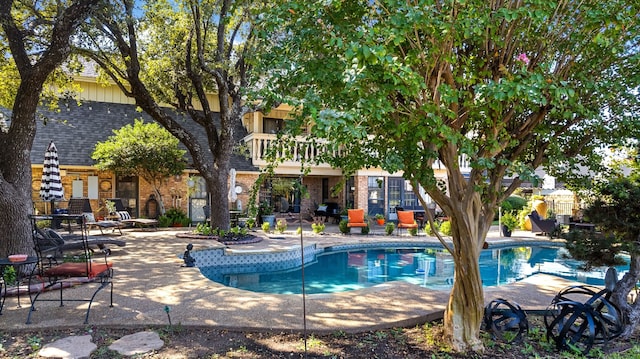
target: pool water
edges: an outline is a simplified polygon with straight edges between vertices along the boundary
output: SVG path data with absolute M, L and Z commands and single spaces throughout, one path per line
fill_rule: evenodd
M 371 249 L 324 253 L 316 256 L 314 261 L 304 268 L 306 294 L 330 293 L 341 292 L 364 288 L 391 281 L 403 281 L 433 289 L 448 290 L 452 286 L 454 271 L 453 257 L 446 250 L 436 249 L 415 248 L 403 249 Z M 586 273 L 579 269 L 581 262 L 566 258 L 569 253 L 562 247 L 513 247 L 483 251 L 480 258 L 480 270 L 484 286 L 498 286 L 518 281 L 537 273 L 544 273 L 589 284 L 602 285 L 606 268 L 598 268 Z M 301 268 L 299 263 L 294 268 L 275 272 L 261 271 L 259 263 L 252 268 L 216 267 L 206 267 L 200 269 L 207 278 L 225 285 L 251 291 L 282 294 L 298 294 L 302 292 Z M 623 273 L 626 268 L 620 267 L 617 272 Z

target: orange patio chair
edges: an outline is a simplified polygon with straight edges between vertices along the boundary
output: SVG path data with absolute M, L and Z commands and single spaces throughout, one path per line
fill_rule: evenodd
M 349 209 L 348 212 L 348 222 L 347 226 L 348 228 L 355 227 L 360 227 L 360 228 L 369 226 L 367 225 L 369 224 L 365 221 L 364 210 L 365 209 Z
M 412 228 L 418 229 L 418 225 L 415 220 L 413 211 L 397 211 L 397 215 L 398 223 L 397 227 L 399 235 L 399 233 L 401 229 L 414 229 Z

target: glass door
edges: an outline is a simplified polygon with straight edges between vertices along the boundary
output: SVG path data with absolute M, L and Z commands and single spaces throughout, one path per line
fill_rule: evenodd
M 132 217 L 139 217 L 138 190 L 138 176 L 118 176 L 116 182 L 116 197 L 121 199 L 122 203 L 127 211 L 129 212 Z

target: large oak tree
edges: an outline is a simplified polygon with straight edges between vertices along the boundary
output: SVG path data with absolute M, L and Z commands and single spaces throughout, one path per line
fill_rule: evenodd
M 416 1 L 395 0 L 335 2 L 305 1 L 279 1 L 274 11 L 263 16 L 261 37 L 275 48 L 264 60 L 273 75 L 266 83 L 273 85 L 272 92 L 290 95 L 289 102 L 300 107 L 300 121 L 314 124 L 310 136 L 330 141 L 324 159 L 352 174 L 362 167 L 378 166 L 391 172 L 400 171 L 416 190 L 420 185 L 451 220 L 453 246 L 447 246 L 455 261 L 455 279 L 445 314 L 446 336 L 456 351 L 482 350 L 479 335 L 484 299 L 478 259 L 498 205 L 524 181 L 533 177 L 535 168 L 542 167 L 563 178 L 578 173 L 577 166 L 599 164 L 597 148 L 630 136 L 638 136 L 638 111 L 640 3 L 630 0 L 594 1 L 501 1 L 472 0 L 463 2 L 434 0 Z M 435 180 L 433 165 L 443 165 L 447 175 L 444 184 Z M 459 160 L 469 159 L 472 170 L 468 175 L 462 172 Z M 515 178 L 508 187 L 503 187 L 503 177 Z
M 108 16 L 99 16 L 87 29 L 80 52 L 97 62 L 108 77 L 115 82 L 126 95 L 135 99 L 137 105 L 182 142 L 189 152 L 194 166 L 205 180 L 212 202 L 211 223 L 213 228 L 230 228 L 227 196 L 230 160 L 238 139 L 246 132 L 242 124 L 244 114 L 255 110 L 247 100 L 247 92 L 251 82 L 251 66 L 247 59 L 254 55 L 256 50 L 251 31 L 255 8 L 260 2 L 240 0 L 206 1 L 187 0 L 175 2 L 169 1 L 150 1 L 141 9 L 136 9 L 134 0 L 113 1 Z M 219 102 L 219 111 L 215 111 L 215 103 L 210 94 L 215 94 Z M 184 121 L 192 121 L 198 130 L 190 130 Z M 207 137 L 204 142 L 200 133 Z M 160 106 L 167 103 L 170 107 Z
M 0 36 L 0 51 L 2 51 L 2 64 L 0 68 L 3 84 L 0 88 L 0 104 L 12 108 L 10 124 L 6 130 L 0 130 L 0 239 L 0 256 L 4 257 L 12 253 L 32 253 L 31 228 L 28 215 L 33 213 L 32 192 L 31 184 L 32 176 L 30 154 L 36 131 L 36 113 L 46 84 L 55 82 L 54 76 L 64 77 L 56 72 L 68 58 L 71 52 L 71 39 L 79 25 L 97 8 L 101 0 L 55 1 L 37 1 L 1 0 L 0 5 L 0 25 L 2 29 Z

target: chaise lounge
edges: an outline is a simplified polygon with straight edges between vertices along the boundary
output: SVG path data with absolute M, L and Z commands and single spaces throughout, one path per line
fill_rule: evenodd
M 531 224 L 531 231 L 534 233 L 538 233 L 546 235 L 552 237 L 554 232 L 556 231 L 558 226 L 556 219 L 544 219 L 540 218 L 539 214 L 534 210 L 528 216 L 530 220 Z

